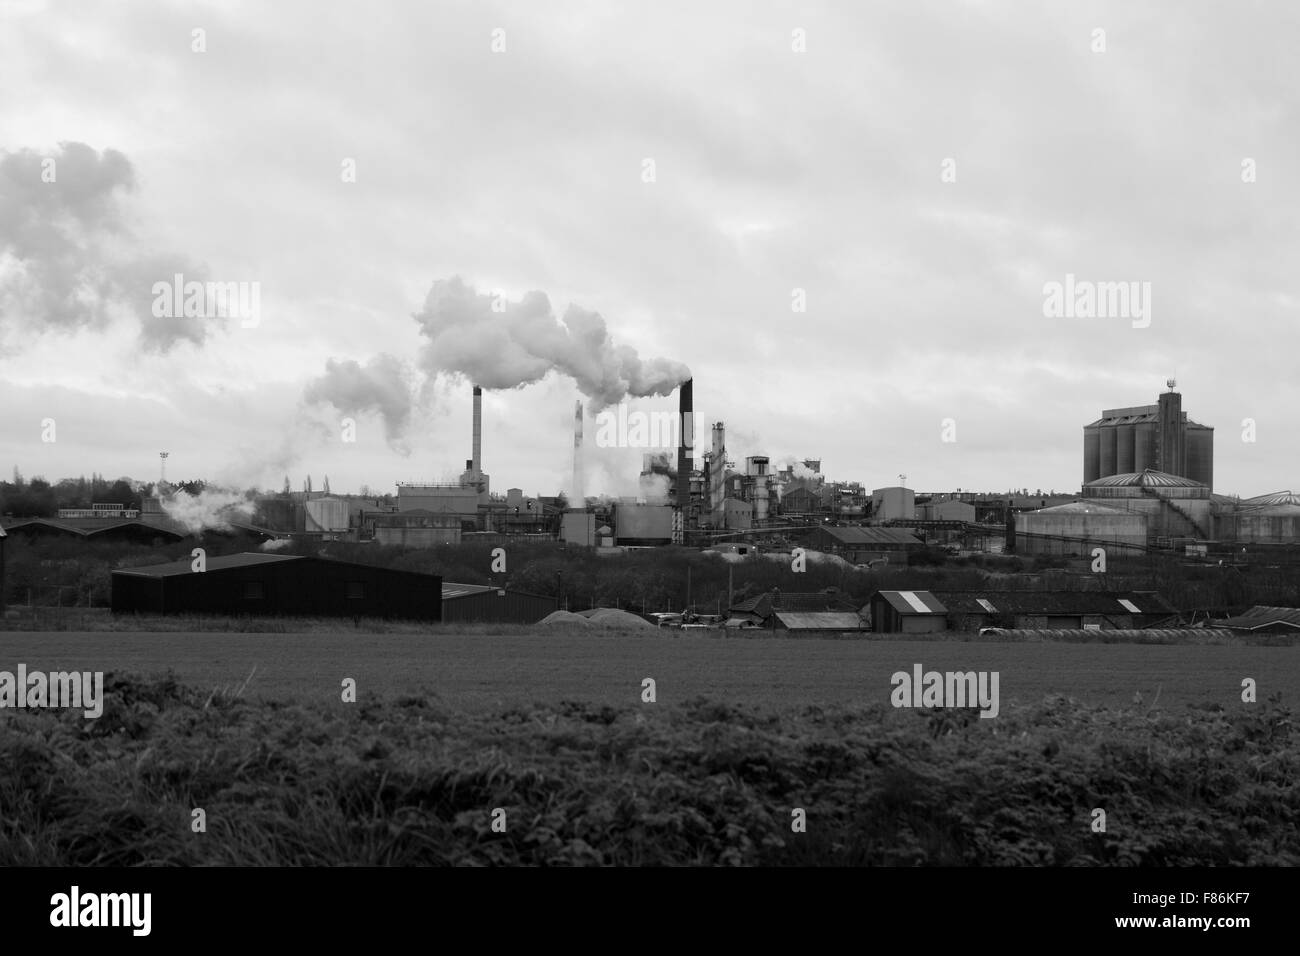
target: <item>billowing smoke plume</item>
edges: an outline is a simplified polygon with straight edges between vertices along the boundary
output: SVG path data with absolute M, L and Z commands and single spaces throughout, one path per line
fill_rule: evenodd
M 643 458 L 642 475 L 676 476 L 676 462 L 672 455 L 666 452 L 644 453 Z
M 109 149 L 100 154 L 86 144 L 71 142 L 45 154 L 29 149 L 0 153 L 0 349 L 10 338 L 22 341 L 48 331 L 75 332 L 85 328 L 104 328 L 119 313 L 131 314 L 140 324 L 140 345 L 146 350 L 164 353 L 183 340 L 201 343 L 219 320 L 176 317 L 158 318 L 153 315 L 153 285 L 181 273 L 188 280 L 204 281 L 197 268 L 181 257 L 144 251 L 131 234 L 124 196 L 135 188 L 134 170 L 125 154 Z
M 309 403 L 329 403 L 345 414 L 378 413 L 384 422 L 386 437 L 390 445 L 406 452 L 404 437 L 410 422 L 412 407 L 412 391 L 409 368 L 399 358 L 382 353 L 373 357 L 363 366 L 354 360 L 327 360 L 325 374 L 308 384 L 304 397 Z
M 207 529 L 218 530 L 229 530 L 231 520 L 237 518 L 249 519 L 253 507 L 240 493 L 216 489 L 205 489 L 197 495 L 191 495 L 182 491 L 163 498 L 160 503 L 163 510 L 168 517 L 185 527 L 188 532 L 197 533 Z
M 265 552 L 272 552 L 281 550 L 288 547 L 293 543 L 289 538 L 275 538 L 265 541 L 260 545 L 259 550 Z
M 476 292 L 458 277 L 435 281 L 420 312 L 413 315 L 428 341 L 421 354 L 421 367 L 430 375 L 458 373 L 486 388 L 513 388 L 537 382 L 552 370 L 571 377 L 590 402 L 591 413 L 630 396 L 668 395 L 692 374 L 684 364 L 660 358 L 642 360 L 634 348 L 613 343 L 601 315 L 570 305 L 560 325 L 544 292 L 530 291 L 518 303 Z
M 634 348 L 613 343 L 601 315 L 570 305 L 560 325 L 545 294 L 534 290 L 515 303 L 477 292 L 458 277 L 435 280 L 422 310 L 413 316 L 427 341 L 420 353 L 417 372 L 401 359 L 381 352 L 362 365 L 351 359 L 327 361 L 325 374 L 309 382 L 302 397 L 308 404 L 330 404 L 344 414 L 375 412 L 383 418 L 390 447 L 409 454 L 405 437 L 416 403 L 432 394 L 433 383 L 443 374 L 459 375 L 487 389 L 515 388 L 540 381 L 552 370 L 571 377 L 589 400 L 588 415 L 624 398 L 669 394 L 692 375 L 684 364 L 660 358 L 642 360 Z

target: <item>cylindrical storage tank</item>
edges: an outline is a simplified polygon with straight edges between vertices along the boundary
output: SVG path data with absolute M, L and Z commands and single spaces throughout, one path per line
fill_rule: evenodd
M 1121 424 L 1116 427 L 1116 454 L 1115 463 L 1116 473 L 1125 474 L 1134 472 L 1134 426 L 1130 424 Z
M 1155 446 L 1157 434 L 1155 422 L 1144 422 L 1133 425 L 1134 435 L 1134 457 L 1132 471 L 1139 472 L 1155 467 Z
M 1107 425 L 1099 428 L 1100 452 L 1099 450 L 1100 471 L 1099 478 L 1108 477 L 1118 473 L 1116 469 L 1116 439 L 1117 429 L 1113 426 Z
M 1084 484 L 1100 477 L 1100 429 L 1096 426 L 1084 426 Z
M 1187 477 L 1213 488 L 1213 428 L 1189 427 L 1185 434 L 1186 441 Z
M 326 497 L 306 501 L 306 531 L 333 533 L 348 531 L 348 509 L 347 502 L 340 498 Z

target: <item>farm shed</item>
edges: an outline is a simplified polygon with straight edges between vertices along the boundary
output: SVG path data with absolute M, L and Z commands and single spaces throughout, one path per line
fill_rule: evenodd
M 1016 629 L 985 637 L 986 641 L 1086 643 L 1125 643 L 1170 645 L 1189 644 L 1196 640 L 1231 637 L 1234 633 L 1226 629 L 1182 627 L 1184 628 L 1108 629 Z
M 816 632 L 831 632 L 860 631 L 865 629 L 863 621 L 857 612 L 822 611 L 818 612 L 794 611 L 779 611 L 775 612 L 775 627 L 779 630 L 787 630 L 801 633 Z
M 753 626 L 770 627 L 779 627 L 775 614 L 779 612 L 847 612 L 857 618 L 857 609 L 844 592 L 834 587 L 815 592 L 783 592 L 776 588 L 730 606 L 728 610 L 728 619 L 737 621 L 737 627 L 742 622 Z
M 877 633 L 926 633 L 947 630 L 947 609 L 930 591 L 920 591 L 880 590 L 871 595 L 869 602 L 872 630 Z
M 189 560 L 112 571 L 112 612 L 117 613 L 265 615 L 376 617 L 439 620 L 442 601 L 440 576 L 374 567 L 324 558 L 262 553 L 246 553 L 207 558 L 205 572 L 195 572 Z
M 970 632 L 986 626 L 1015 628 L 1075 629 L 1090 628 L 1121 629 L 1139 629 L 1165 623 L 1177 614 L 1177 610 L 1155 592 L 1135 591 L 1117 591 L 1020 590 L 1016 591 L 934 591 L 934 597 L 947 609 L 949 629 Z
M 1241 614 L 1224 620 L 1214 622 L 1214 627 L 1230 629 L 1237 632 L 1244 631 L 1260 633 L 1300 633 L 1300 609 L 1294 608 L 1262 606 L 1254 606 Z
M 442 621 L 447 622 L 467 623 L 478 622 L 535 624 L 558 608 L 557 598 L 490 586 L 444 583 L 442 587 Z

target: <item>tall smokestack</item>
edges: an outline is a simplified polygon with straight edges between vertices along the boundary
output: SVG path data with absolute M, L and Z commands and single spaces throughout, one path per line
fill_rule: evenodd
M 694 444 L 693 429 L 693 379 L 688 379 L 679 386 L 679 403 L 680 431 L 677 466 L 676 505 L 681 509 L 689 504 L 689 484 L 692 465 L 691 450 Z
M 570 500 L 570 507 L 582 509 L 585 505 L 585 491 L 583 477 L 583 405 L 580 400 L 575 402 L 574 436 L 573 479 L 573 489 Z
M 476 385 L 473 388 L 473 425 L 472 448 L 472 462 L 471 471 L 476 475 L 481 474 L 481 444 L 482 422 L 482 388 Z

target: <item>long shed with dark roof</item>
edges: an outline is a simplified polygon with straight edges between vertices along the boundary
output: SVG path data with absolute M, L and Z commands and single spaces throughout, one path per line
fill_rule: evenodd
M 264 553 L 246 553 L 206 558 L 206 570 L 196 572 L 190 559 L 156 565 L 119 569 L 112 572 L 112 609 L 114 613 L 328 616 L 404 618 L 437 621 L 441 619 L 442 581 L 440 576 L 370 566 L 324 558 Z

